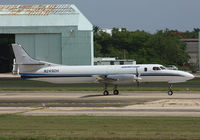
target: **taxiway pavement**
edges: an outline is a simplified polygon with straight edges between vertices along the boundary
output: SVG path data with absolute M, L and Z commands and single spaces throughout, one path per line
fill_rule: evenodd
M 102 93 L 96 92 L 38 92 L 5 92 L 1 91 L 0 94 L 0 114 L 9 114 L 32 115 L 39 115 L 43 116 L 54 115 L 82 115 L 105 116 L 181 116 L 200 117 L 200 92 L 186 92 L 188 93 L 178 92 L 172 96 L 168 96 L 166 92 L 124 92 L 117 96 L 116 95 L 102 96 Z

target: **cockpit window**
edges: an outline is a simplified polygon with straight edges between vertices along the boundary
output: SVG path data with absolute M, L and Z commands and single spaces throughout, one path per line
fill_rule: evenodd
M 161 68 L 157 67 L 153 67 L 153 70 L 161 70 Z
M 166 68 L 162 66 L 159 68 L 162 70 L 166 70 Z

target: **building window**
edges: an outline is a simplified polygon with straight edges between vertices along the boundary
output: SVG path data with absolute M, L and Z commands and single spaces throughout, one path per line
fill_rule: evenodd
M 114 61 L 112 61 L 111 60 L 110 65 L 114 65 Z
M 124 61 L 120 61 L 120 65 L 124 65 Z

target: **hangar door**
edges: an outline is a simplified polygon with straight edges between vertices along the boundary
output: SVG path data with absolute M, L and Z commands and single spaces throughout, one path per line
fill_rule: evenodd
M 0 73 L 2 73 L 11 72 L 12 70 L 13 61 L 14 57 L 13 51 L 11 45 L 11 44 L 15 42 L 15 35 L 13 34 L 0 34 Z
M 61 34 L 16 34 L 16 43 L 17 43 L 21 44 L 24 49 L 28 52 L 31 57 L 39 60 L 46 61 L 53 63 L 60 64 L 62 63 L 62 58 L 61 41 Z

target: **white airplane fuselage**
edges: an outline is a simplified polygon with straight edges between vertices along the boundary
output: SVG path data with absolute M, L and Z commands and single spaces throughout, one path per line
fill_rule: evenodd
M 142 82 L 164 82 L 173 83 L 184 82 L 188 80 L 192 79 L 195 77 L 193 75 L 187 72 L 176 70 L 161 69 L 161 67 L 164 68 L 162 65 L 154 64 L 146 64 L 148 65 L 142 64 L 144 65 L 114 65 L 92 66 L 65 66 L 61 65 L 45 67 L 41 68 L 36 71 L 32 72 L 26 72 L 20 73 L 20 74 L 23 79 L 29 79 L 49 82 L 54 83 L 90 83 L 99 82 L 99 81 L 102 77 L 110 79 L 113 79 L 113 81 L 108 81 L 107 83 L 119 85 L 122 84 L 128 84 L 136 82 L 137 76 L 136 78 L 137 72 L 137 70 L 140 78 L 139 81 Z

